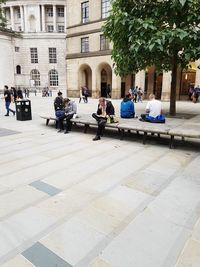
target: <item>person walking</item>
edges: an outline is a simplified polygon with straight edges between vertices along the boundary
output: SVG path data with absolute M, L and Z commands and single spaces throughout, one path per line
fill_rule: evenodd
M 5 99 L 5 103 L 6 111 L 7 111 L 5 115 L 5 116 L 9 116 L 9 112 L 10 112 L 14 113 L 12 114 L 15 115 L 15 111 L 11 109 L 10 110 L 10 105 L 13 99 L 14 102 L 13 96 L 8 88 L 8 87 L 6 84 L 4 87 L 4 96 L 3 98 Z

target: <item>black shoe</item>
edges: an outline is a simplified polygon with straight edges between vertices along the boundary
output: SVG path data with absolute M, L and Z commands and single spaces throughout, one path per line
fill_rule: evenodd
M 64 134 L 68 134 L 69 133 L 66 129 L 64 132 Z
M 4 116 L 9 116 L 9 114 L 5 114 Z
M 139 121 L 145 122 L 144 121 L 142 118 L 139 118 Z
M 93 139 L 93 141 L 96 141 L 101 139 L 100 136 L 95 136 Z
M 61 129 L 56 132 L 60 133 L 62 132 L 62 131 Z

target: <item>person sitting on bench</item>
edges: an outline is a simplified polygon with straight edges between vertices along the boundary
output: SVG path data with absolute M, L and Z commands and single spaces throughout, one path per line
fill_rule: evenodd
M 154 94 L 150 94 L 149 96 L 149 100 L 151 100 L 147 103 L 146 110 L 146 114 L 141 114 L 141 116 L 140 121 L 144 121 L 154 123 L 165 123 L 165 117 L 166 116 L 162 115 L 162 105 L 161 101 L 155 99 L 155 95 Z
M 97 122 L 98 123 L 98 127 L 96 135 L 93 139 L 93 141 L 95 141 L 100 140 L 103 133 L 104 128 L 107 121 L 108 116 L 114 115 L 115 113 L 114 107 L 111 101 L 104 99 L 106 98 L 101 97 L 99 100 L 98 109 L 97 108 L 97 113 L 93 113 L 92 116 Z
M 122 100 L 120 108 L 120 114 L 121 118 L 133 118 L 135 117 L 135 113 L 134 104 L 132 100 L 132 96 L 131 94 L 127 94 L 125 98 Z
M 73 115 L 77 113 L 77 106 L 75 102 L 75 101 L 70 100 L 69 98 L 65 98 L 64 100 L 64 104 L 63 115 L 57 118 L 58 122 L 58 126 L 59 128 L 58 132 L 62 132 L 63 128 L 64 128 L 63 123 L 64 119 L 66 119 L 65 131 L 64 132 L 66 135 L 71 129 L 71 121 L 70 121 L 73 117 Z

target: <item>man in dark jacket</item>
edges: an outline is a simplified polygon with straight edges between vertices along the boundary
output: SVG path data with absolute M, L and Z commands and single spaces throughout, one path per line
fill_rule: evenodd
M 107 117 L 115 114 L 114 106 L 113 106 L 111 101 L 106 100 L 106 99 L 102 97 L 99 99 L 98 110 L 97 108 L 97 113 L 93 113 L 92 116 L 98 123 L 98 126 L 96 135 L 93 139 L 93 141 L 96 141 L 101 139 L 101 135 L 103 134 L 103 131 L 105 127 L 105 125 L 107 121 Z
M 120 114 L 122 119 L 123 118 L 134 118 L 135 114 L 134 104 L 133 102 L 130 94 L 126 95 L 126 96 L 121 103 Z
M 55 111 L 58 111 L 63 110 L 64 106 L 63 97 L 62 96 L 62 92 L 59 91 L 57 96 L 54 101 L 54 107 Z

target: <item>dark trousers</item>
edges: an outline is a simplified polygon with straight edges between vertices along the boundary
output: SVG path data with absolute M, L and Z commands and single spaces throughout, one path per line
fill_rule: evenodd
M 71 120 L 73 116 L 73 114 L 66 114 L 68 115 L 64 115 L 58 118 L 58 126 L 60 130 L 64 129 L 64 127 L 63 123 L 64 119 L 66 119 L 66 123 L 65 128 L 66 131 L 70 131 L 71 130 L 71 126 L 72 126 L 70 119 Z
M 97 132 L 96 134 L 97 136 L 101 136 L 103 133 L 103 131 L 105 127 L 105 125 L 107 121 L 107 119 L 102 117 L 98 117 L 97 114 L 93 113 L 92 116 L 97 122 L 98 124 Z

